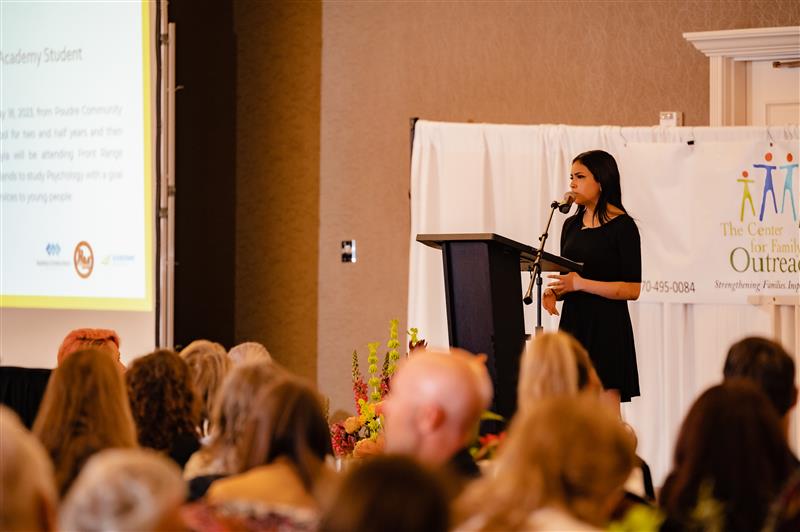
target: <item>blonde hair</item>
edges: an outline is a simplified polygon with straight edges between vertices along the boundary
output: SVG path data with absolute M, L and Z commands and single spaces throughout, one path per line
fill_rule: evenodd
M 54 522 L 48 522 L 49 514 L 56 511 L 58 504 L 58 494 L 56 488 L 52 463 L 41 443 L 25 429 L 16 414 L 6 406 L 0 404 L 0 530 L 8 531 L 19 530 L 47 530 L 53 528 Z
M 619 493 L 635 463 L 633 439 L 613 412 L 596 398 L 586 395 L 545 398 L 519 412 L 512 422 L 508 438 L 497 459 L 495 475 L 481 479 L 468 488 L 457 504 L 463 516 L 480 515 L 483 530 L 523 530 L 531 513 L 545 506 L 563 507 L 576 518 L 598 526 L 603 524 L 602 508 L 613 494 Z
M 266 363 L 247 363 L 233 368 L 224 380 L 219 392 L 219 398 L 212 413 L 211 422 L 212 430 L 209 444 L 193 455 L 186 467 L 188 477 L 212 474 L 233 474 L 243 471 L 247 452 L 244 443 L 244 434 L 258 406 L 257 400 L 262 390 L 281 378 L 285 378 L 287 374 L 279 366 Z
M 71 354 L 51 375 L 38 413 L 33 426 L 33 431 L 48 452 L 55 466 L 55 478 L 60 493 L 64 494 L 87 459 L 94 453 L 109 447 L 137 447 L 136 432 L 123 379 L 114 362 L 106 353 L 93 350 L 85 350 Z
M 564 332 L 539 334 L 526 348 L 520 362 L 520 373 L 518 387 L 518 405 L 521 410 L 527 408 L 542 398 L 563 395 L 573 395 L 597 378 L 593 365 L 586 350 L 575 338 Z
M 216 403 L 219 390 L 230 367 L 230 362 L 225 349 L 221 344 L 205 340 L 197 340 L 192 342 L 180 352 L 180 356 L 188 365 L 196 391 L 203 405 L 201 414 L 202 422 L 208 424 L 200 427 L 204 435 L 210 434 L 211 428 L 210 419 Z
M 261 343 L 249 341 L 239 344 L 231 349 L 228 354 L 233 364 L 236 365 L 249 362 L 272 362 L 273 360 L 267 349 Z
M 59 516 L 59 525 L 62 530 L 89 530 L 150 531 L 157 530 L 167 516 L 185 501 L 187 489 L 181 477 L 179 467 L 168 458 L 154 451 L 143 449 L 114 449 L 100 452 L 90 459 L 77 479 L 65 500 Z

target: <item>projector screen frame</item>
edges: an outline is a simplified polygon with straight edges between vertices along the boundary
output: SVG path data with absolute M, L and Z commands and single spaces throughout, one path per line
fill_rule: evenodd
M 176 82 L 175 56 L 176 44 L 176 25 L 168 21 L 167 1 L 157 0 L 157 8 L 158 14 L 155 34 L 158 45 L 158 51 L 156 63 L 157 89 L 156 102 L 158 123 L 155 142 L 157 146 L 156 181 L 156 198 L 158 203 L 156 231 L 156 263 L 157 271 L 155 293 L 155 345 L 160 348 L 172 348 L 174 344 L 174 326 L 175 206 L 175 104 Z

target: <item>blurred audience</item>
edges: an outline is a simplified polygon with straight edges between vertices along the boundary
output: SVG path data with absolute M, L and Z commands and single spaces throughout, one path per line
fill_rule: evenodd
M 205 340 L 196 340 L 183 349 L 180 353 L 181 358 L 186 362 L 189 367 L 195 389 L 201 401 L 202 407 L 200 415 L 200 432 L 203 438 L 207 438 L 211 431 L 210 420 L 219 391 L 230 366 L 230 361 L 224 348 L 221 344 Z
M 383 432 L 375 455 L 350 468 L 338 484 L 327 462 L 333 453 L 323 400 L 311 386 L 279 367 L 261 343 L 245 342 L 226 352 L 222 345 L 206 340 L 195 340 L 179 353 L 161 349 L 133 361 L 127 372 L 120 358 L 118 334 L 105 329 L 77 329 L 62 341 L 31 435 L 8 407 L 0 406 L 0 530 L 259 532 L 281 530 L 335 532 L 447 531 L 455 522 L 457 530 L 600 530 L 626 515 L 633 504 L 654 500 L 649 468 L 635 455 L 636 437 L 604 397 L 600 380 L 585 349 L 569 333 L 545 333 L 530 341 L 520 360 L 517 410 L 497 455 L 483 477 L 467 449 L 494 394 L 484 358 L 459 349 L 437 351 L 418 350 L 399 364 L 384 402 L 374 407 L 382 414 Z M 664 530 L 789 531 L 800 525 L 800 464 L 788 447 L 790 413 L 798 401 L 794 360 L 781 345 L 765 338 L 749 337 L 731 345 L 724 367 L 724 382 L 705 391 L 693 404 L 681 426 L 674 453 L 674 463 L 659 496 Z M 635 522 L 652 529 L 660 517 L 638 506 L 647 518 Z
M 15 413 L 5 406 L 0 405 L 0 530 L 11 532 L 48 531 L 55 530 L 58 496 L 52 463 L 41 443 L 30 433 L 24 427 Z
M 331 472 L 325 465 L 326 458 L 332 455 L 329 429 L 323 413 L 320 398 L 310 387 L 298 379 L 285 375 L 277 377 L 256 389 L 253 397 L 246 400 L 248 411 L 234 421 L 240 423 L 232 433 L 240 435 L 236 441 L 227 442 L 224 448 L 233 455 L 228 457 L 233 467 L 232 475 L 211 482 L 204 503 L 197 503 L 185 513 L 195 527 L 237 530 L 310 529 L 316 521 L 321 500 L 326 496 Z M 264 368 L 265 364 L 246 364 L 235 369 L 223 389 L 230 390 L 228 384 L 234 382 L 238 374 L 259 368 Z M 225 423 L 220 419 L 219 434 L 225 433 Z
M 732 380 L 706 390 L 692 406 L 681 426 L 674 454 L 674 465 L 660 493 L 660 503 L 668 518 L 662 530 L 704 529 L 709 530 L 752 531 L 761 529 L 769 507 L 794 469 L 794 461 L 787 445 L 775 410 L 760 390 L 753 383 L 743 379 Z
M 458 512 L 462 519 L 468 518 L 458 529 L 463 530 L 598 530 L 606 526 L 612 511 L 623 497 L 623 485 L 635 464 L 634 441 L 609 406 L 589 395 L 546 398 L 519 412 L 512 422 L 505 445 L 501 448 L 493 475 L 485 477 L 468 487 L 457 503 Z
M 137 447 L 136 432 L 131 413 L 123 378 L 118 365 L 107 353 L 95 350 L 84 350 L 70 354 L 52 373 L 38 414 L 33 426 L 33 431 L 49 454 L 54 465 L 56 482 L 59 492 L 63 495 L 76 476 L 87 459 L 93 454 L 107 448 L 122 447 Z
M 191 455 L 200 448 L 198 427 L 201 409 L 201 404 L 195 392 L 189 367 L 175 352 L 167 350 L 159 350 L 134 360 L 125 375 L 132 413 L 137 429 L 138 441 L 141 446 L 165 452 L 182 468 Z
M 248 363 L 233 368 L 224 381 L 219 392 L 219 399 L 212 414 L 212 432 L 206 445 L 191 456 L 184 469 L 184 478 L 190 479 L 190 500 L 194 500 L 204 495 L 210 483 L 219 478 L 243 471 L 244 463 L 247 452 L 245 431 L 250 429 L 255 422 L 254 417 L 261 406 L 259 393 L 277 379 L 286 377 L 285 372 L 277 366 L 265 363 Z
M 110 449 L 96 454 L 89 460 L 66 496 L 59 515 L 59 525 L 61 530 L 73 532 L 108 531 L 150 532 L 163 531 L 180 532 L 188 529 L 180 518 L 180 508 L 185 499 L 186 488 L 178 468 L 173 461 L 159 453 L 145 449 Z
M 311 508 L 317 508 L 316 492 L 317 482 L 323 473 L 325 460 L 332 452 L 329 429 L 323 413 L 320 398 L 310 387 L 296 378 L 287 376 L 257 390 L 238 445 L 239 462 L 234 475 L 215 481 L 209 488 L 208 497 L 211 502 L 224 502 L 233 500 Z
M 480 474 L 466 447 L 477 433 L 478 422 L 483 411 L 488 408 L 492 397 L 492 385 L 482 357 L 477 357 L 463 350 L 454 349 L 450 352 L 424 351 L 416 353 L 401 363 L 392 381 L 391 390 L 383 404 L 386 452 L 410 455 L 431 467 L 446 467 L 463 480 L 474 478 Z
M 57 358 L 59 367 L 67 357 L 73 353 L 83 350 L 92 349 L 109 354 L 116 363 L 121 371 L 125 372 L 125 366 L 121 360 L 121 355 L 119 350 L 120 344 L 120 340 L 118 334 L 113 330 L 105 329 L 84 328 L 71 331 L 64 339 L 58 351 Z
M 542 398 L 563 395 L 574 395 L 581 391 L 585 390 L 598 394 L 602 391 L 602 385 L 587 352 L 580 343 L 567 332 L 542 333 L 529 342 L 521 358 L 518 388 L 518 409 L 527 409 Z
M 319 532 L 401 532 L 405 531 L 426 532 L 446 532 L 449 528 L 449 511 L 446 490 L 437 476 L 409 457 L 396 455 L 375 457 L 352 469 L 343 480 L 336 496 L 322 518 L 319 528 Z
M 762 530 L 766 532 L 797 532 L 800 528 L 800 469 L 795 469 L 795 471 L 789 479 L 778 497 L 772 504 L 764 526 Z
M 542 333 L 529 342 L 521 358 L 518 391 L 518 408 L 524 410 L 534 405 L 543 398 L 576 395 L 580 393 L 586 393 L 599 398 L 610 406 L 618 409 L 618 401 L 610 402 L 608 396 L 604 394 L 602 384 L 587 351 L 583 347 L 572 335 L 564 332 Z M 649 466 L 637 454 L 637 464 L 626 484 L 626 500 L 616 511 L 625 513 L 631 504 L 642 503 L 650 505 L 655 504 L 655 491 Z M 625 424 L 625 428 L 629 430 L 635 444 L 638 440 L 631 427 Z
M 260 343 L 251 341 L 242 343 L 234 347 L 229 351 L 228 355 L 232 363 L 237 365 L 248 362 L 273 362 L 273 359 L 267 349 Z
M 743 378 L 754 382 L 766 396 L 774 407 L 780 419 L 784 435 L 788 438 L 789 423 L 791 411 L 796 404 L 798 391 L 795 382 L 795 364 L 792 358 L 779 343 L 760 337 L 748 337 L 732 345 L 728 352 L 723 371 L 725 380 L 736 378 Z

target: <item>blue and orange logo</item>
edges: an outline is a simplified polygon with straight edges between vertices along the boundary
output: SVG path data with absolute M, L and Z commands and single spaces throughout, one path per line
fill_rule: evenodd
M 764 157 L 765 163 L 753 164 L 753 169 L 763 170 L 763 189 L 758 220 L 763 222 L 768 201 L 767 196 L 771 193 L 773 211 L 778 214 L 778 208 L 775 187 L 775 179 L 781 172 L 774 172 L 781 169 L 783 175 L 783 186 L 781 194 L 781 203 L 780 214 L 784 213 L 788 197 L 791 208 L 793 220 L 798 221 L 796 205 L 794 194 L 794 181 L 795 171 L 798 167 L 798 163 L 793 163 L 794 157 L 792 153 L 786 153 L 787 164 L 780 165 L 772 164 L 773 156 L 772 152 L 767 152 Z M 748 171 L 744 170 L 737 182 L 743 183 L 743 192 L 740 215 L 740 221 L 744 222 L 745 208 L 749 201 L 752 216 L 756 217 L 754 201 L 750 191 L 750 184 L 755 183 Z

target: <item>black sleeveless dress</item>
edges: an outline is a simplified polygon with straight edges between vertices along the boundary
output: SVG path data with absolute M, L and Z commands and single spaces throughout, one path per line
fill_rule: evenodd
M 609 299 L 584 292 L 577 291 L 565 294 L 559 328 L 574 335 L 587 350 L 605 389 L 618 389 L 623 402 L 640 395 L 634 338 L 627 301 Z M 561 255 L 571 260 L 584 263 L 584 269 L 580 276 L 591 280 L 611 282 L 615 281 L 641 282 L 641 253 L 639 232 L 634 220 L 626 214 L 619 215 L 597 228 L 583 228 L 582 213 L 567 219 L 564 223 L 561 238 Z

